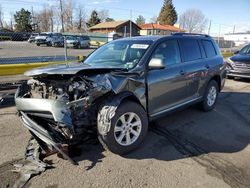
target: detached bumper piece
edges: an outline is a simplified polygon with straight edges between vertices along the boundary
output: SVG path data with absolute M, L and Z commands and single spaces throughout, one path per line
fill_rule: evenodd
M 25 185 L 30 179 L 32 177 L 40 174 L 48 169 L 53 168 L 52 166 L 48 164 L 43 162 L 40 157 L 41 155 L 41 149 L 37 141 L 36 141 L 33 136 L 29 141 L 29 142 L 26 149 L 25 158 L 25 164 L 14 164 L 15 169 L 14 172 L 20 173 L 19 179 L 15 182 L 14 186 L 15 188 L 24 187 Z
M 47 130 L 40 126 L 26 115 L 25 113 L 21 111 L 21 118 L 24 125 L 26 127 L 37 137 L 43 141 L 45 143 L 50 146 L 51 146 L 60 153 L 63 157 L 65 159 L 69 160 L 72 164 L 77 165 L 79 164 L 72 159 L 62 150 L 63 146 L 59 143 L 56 143 L 51 137 Z

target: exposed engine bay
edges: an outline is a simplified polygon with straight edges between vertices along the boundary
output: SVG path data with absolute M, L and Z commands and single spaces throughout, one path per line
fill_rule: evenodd
M 69 77 L 51 76 L 49 77 L 39 77 L 34 79 L 28 80 L 28 82 L 22 86 L 21 98 L 38 99 L 47 100 L 51 103 L 55 101 L 65 104 L 65 109 L 55 109 L 56 111 L 60 110 L 64 111 L 62 112 L 67 118 L 67 120 L 59 119 L 59 121 L 55 121 L 55 114 L 50 114 L 50 111 L 47 111 L 46 108 L 35 112 L 31 111 L 27 111 L 25 112 L 33 121 L 37 122 L 44 127 L 44 129 L 48 130 L 49 134 L 53 134 L 53 138 L 58 142 L 65 144 L 69 144 L 77 142 L 81 139 L 85 138 L 83 135 L 84 133 L 92 131 L 96 124 L 97 110 L 100 101 L 96 100 L 99 97 L 107 93 L 111 90 L 111 85 L 109 81 L 102 78 L 96 77 L 97 82 L 90 79 L 86 77 L 80 76 L 74 76 L 68 79 Z M 43 105 L 42 103 L 39 105 Z

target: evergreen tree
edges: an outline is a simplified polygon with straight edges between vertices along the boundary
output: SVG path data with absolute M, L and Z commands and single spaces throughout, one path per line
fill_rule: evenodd
M 105 22 L 111 22 L 116 21 L 112 18 L 109 17 L 105 19 Z
M 161 23 L 159 24 L 166 25 L 174 25 L 176 23 L 177 19 L 177 13 L 174 6 L 172 2 L 172 0 L 164 0 L 163 7 L 162 5 L 161 11 L 159 15 L 158 20 Z
M 98 16 L 98 15 L 97 11 L 93 10 L 91 14 L 91 16 L 87 24 L 89 28 L 90 27 L 91 27 L 95 25 L 100 23 L 101 21 L 101 20 Z
M 136 24 L 139 25 L 145 24 L 146 19 L 141 15 L 140 14 L 136 20 Z
M 23 7 L 20 11 L 16 12 L 16 15 L 15 13 L 14 18 L 16 23 L 15 26 L 15 30 L 19 32 L 28 32 L 32 31 L 31 20 L 31 12 L 28 12 L 30 11 L 24 9 Z

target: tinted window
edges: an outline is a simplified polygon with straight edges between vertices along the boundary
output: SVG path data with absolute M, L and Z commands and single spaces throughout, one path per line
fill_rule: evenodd
M 208 57 L 212 57 L 216 56 L 216 51 L 215 50 L 212 42 L 207 40 L 202 40 L 203 46 L 205 50 L 206 56 Z
M 250 46 L 245 46 L 245 47 L 241 49 L 239 53 L 242 54 L 250 54 Z
M 153 54 L 152 58 L 159 58 L 163 60 L 166 65 L 174 64 L 179 63 L 181 62 L 180 57 L 179 49 L 178 44 L 179 43 L 175 40 L 168 40 L 170 41 L 166 41 L 157 46 L 157 47 L 154 53 Z
M 182 39 L 180 40 L 180 44 L 182 51 L 183 59 L 186 63 L 186 61 L 191 61 L 199 59 L 201 59 L 201 54 L 199 46 L 198 41 L 194 39 Z

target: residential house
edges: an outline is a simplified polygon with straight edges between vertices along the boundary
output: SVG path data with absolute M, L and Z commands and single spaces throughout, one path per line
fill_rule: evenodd
M 155 23 L 150 23 L 146 24 L 140 25 L 141 28 L 140 35 L 169 35 L 173 32 L 185 32 L 185 30 L 179 28 L 174 26 L 168 25 L 162 25 Z
M 131 35 L 134 36 L 138 36 L 140 33 L 140 29 L 141 29 L 138 25 L 133 22 L 129 20 L 125 20 L 127 21 L 121 21 L 103 22 L 89 28 L 89 31 L 95 33 L 106 33 L 104 34 L 111 33 L 116 33 L 120 35 L 122 37 L 126 37 L 130 36 L 130 25 L 131 27 Z

